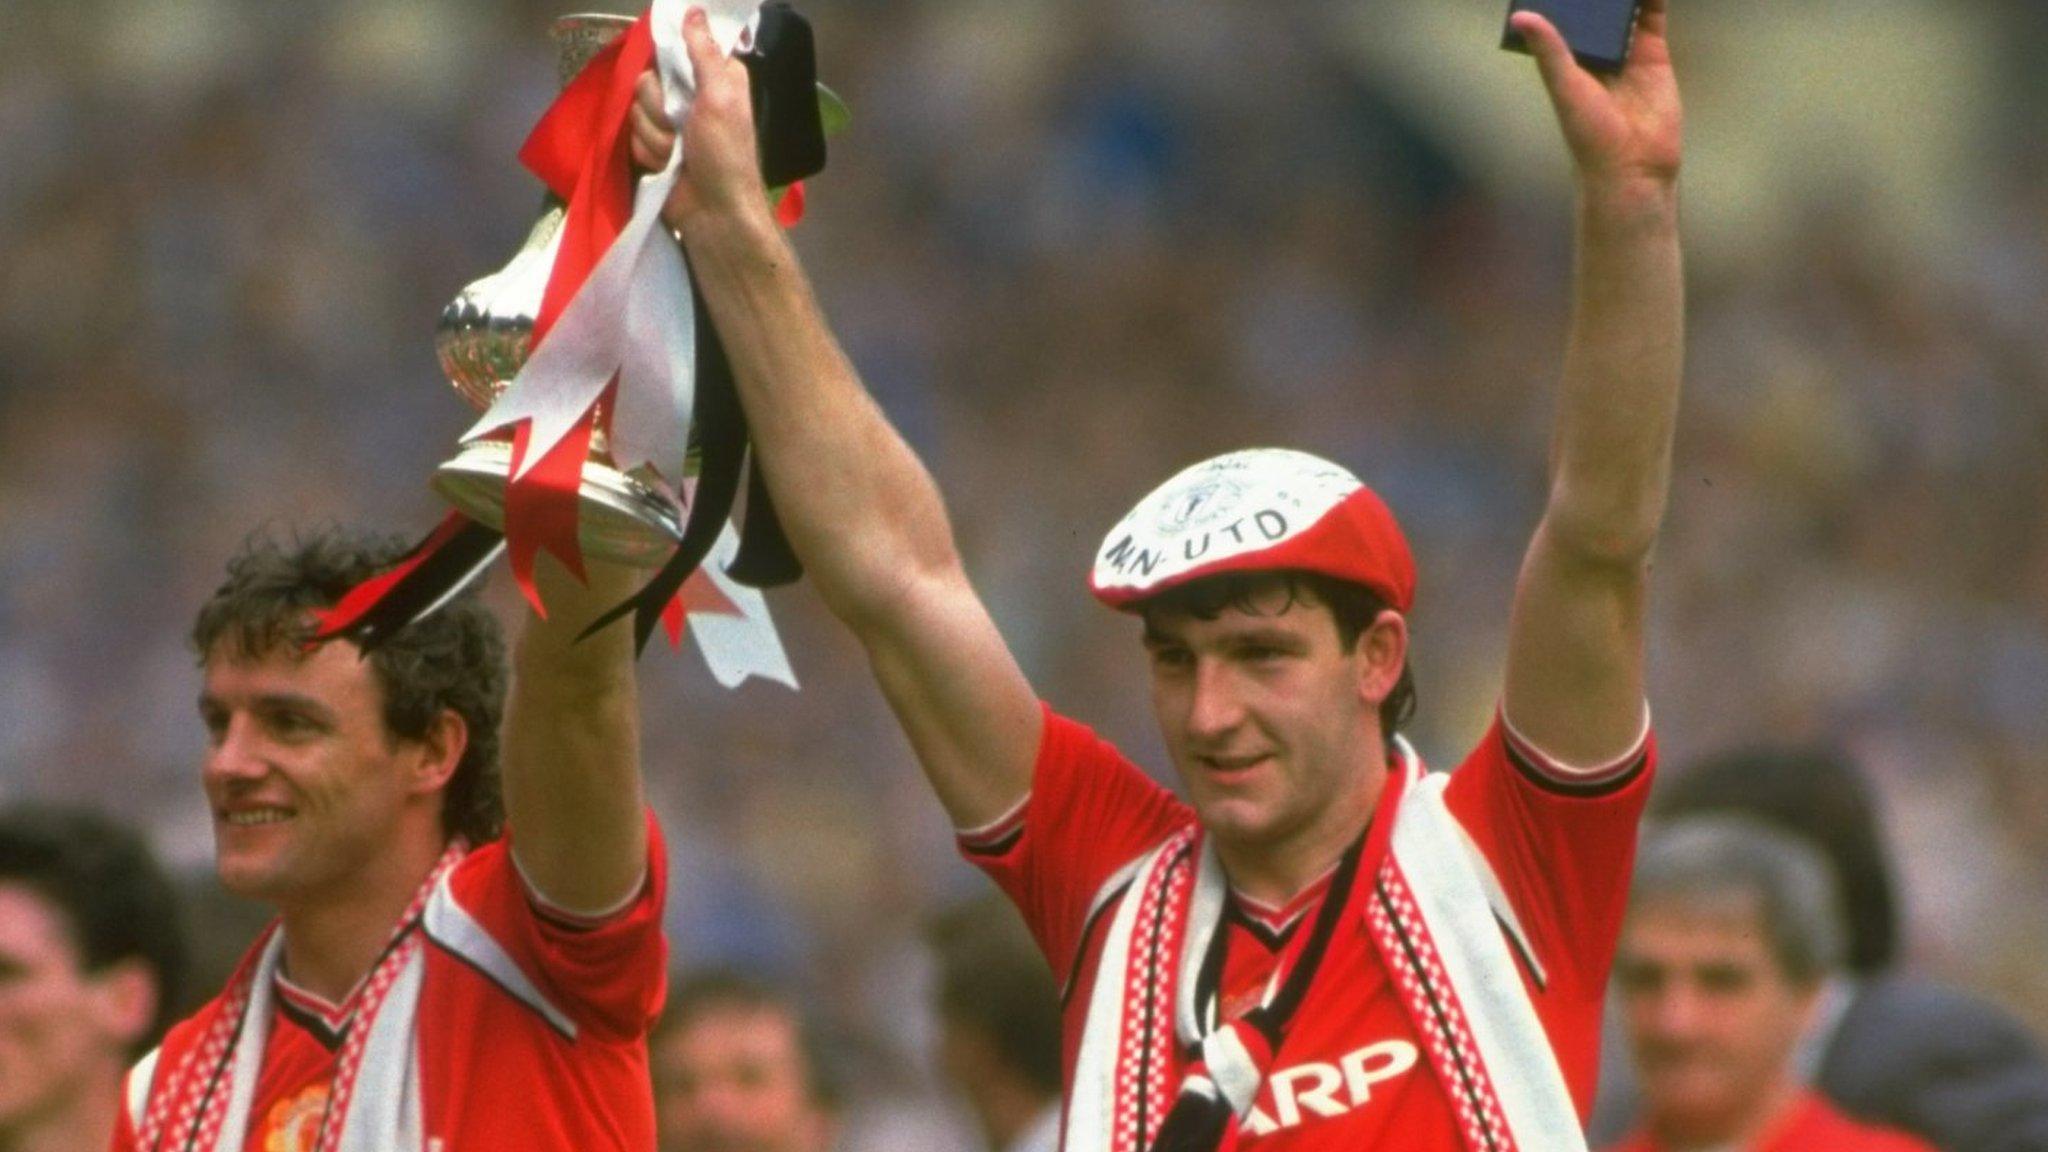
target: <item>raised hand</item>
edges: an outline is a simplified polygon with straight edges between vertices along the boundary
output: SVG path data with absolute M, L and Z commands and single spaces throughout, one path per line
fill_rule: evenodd
M 1683 353 L 1684 302 L 1677 187 L 1681 148 L 1681 108 L 1665 35 L 1667 0 L 1643 0 L 1627 65 L 1619 75 L 1604 79 L 1580 67 L 1555 27 L 1536 13 L 1517 13 L 1512 20 L 1533 53 L 1578 174 L 1573 309 L 1553 429 L 1548 500 L 1517 584 L 1503 688 L 1503 711 L 1525 736 L 1569 762 L 1599 764 L 1631 747 L 1642 733 L 1648 569 L 1667 499 Z
M 1601 77 L 1579 66 L 1557 29 L 1539 13 L 1515 12 L 1510 25 L 1523 36 L 1533 54 L 1583 186 L 1602 191 L 1618 191 L 1645 185 L 1668 187 L 1675 183 L 1681 158 L 1682 111 L 1666 38 L 1667 0 L 1643 0 L 1629 58 L 1623 71 L 1614 77 Z
M 683 37 L 696 79 L 696 90 L 682 129 L 684 164 L 663 212 L 664 223 L 680 233 L 698 222 L 748 210 L 766 214 L 768 207 L 758 158 L 748 74 L 743 63 L 719 50 L 703 8 L 690 8 L 684 20 Z M 652 69 L 639 77 L 630 114 L 631 148 L 635 163 L 651 172 L 665 168 L 676 140 L 676 127 L 666 114 L 661 83 Z

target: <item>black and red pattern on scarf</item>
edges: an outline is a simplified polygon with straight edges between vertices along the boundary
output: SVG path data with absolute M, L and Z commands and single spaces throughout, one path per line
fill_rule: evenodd
M 218 1147 L 232 1090 L 231 1073 L 238 1043 L 245 1032 L 259 961 L 281 925 L 274 923 L 257 941 L 237 967 L 207 1033 L 153 1089 L 138 1137 L 138 1146 L 151 1152 L 213 1152 Z M 338 1145 L 366 1042 L 391 987 L 422 944 L 418 927 L 429 897 L 444 876 L 467 852 L 467 845 L 459 839 L 451 843 L 414 894 L 367 979 L 331 1085 L 315 1152 L 331 1152 Z
M 1174 1058 L 1174 1007 L 1179 961 L 1187 928 L 1189 899 L 1196 871 L 1195 835 L 1193 827 L 1184 830 L 1164 848 L 1154 874 L 1141 878 L 1129 898 L 1139 899 L 1131 962 L 1125 968 L 1124 999 L 1135 1010 L 1126 1014 L 1115 1072 L 1115 1149 L 1136 1152 L 1149 1147 L 1167 1115 L 1171 1101 L 1167 1081 Z
M 1368 906 L 1366 921 L 1411 1011 L 1440 1082 L 1446 1086 L 1467 1148 L 1480 1152 L 1519 1152 L 1520 1146 L 1506 1118 L 1485 1061 L 1465 1019 L 1461 1000 L 1449 979 L 1405 875 L 1390 855 L 1380 868 Z

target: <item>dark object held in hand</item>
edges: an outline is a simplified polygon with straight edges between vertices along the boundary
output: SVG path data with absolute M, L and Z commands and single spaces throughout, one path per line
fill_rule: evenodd
M 1608 74 L 1619 73 L 1625 65 L 1641 0 L 1512 0 L 1508 14 L 1528 9 L 1544 16 L 1562 33 L 1578 62 L 1590 71 Z M 1527 48 L 1522 36 L 1511 27 L 1505 27 L 1501 44 L 1504 49 L 1526 52 Z

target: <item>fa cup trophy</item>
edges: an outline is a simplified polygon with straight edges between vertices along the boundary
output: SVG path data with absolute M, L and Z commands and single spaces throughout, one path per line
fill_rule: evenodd
M 470 284 L 442 311 L 434 341 L 441 368 L 454 388 L 481 413 L 489 409 L 528 360 L 537 319 L 562 236 L 568 205 L 551 191 L 520 251 L 501 269 Z M 630 472 L 617 469 L 610 457 L 605 418 L 599 415 L 581 477 L 578 540 L 584 555 L 643 568 L 656 568 L 668 559 L 683 534 L 682 511 L 666 484 L 643 467 Z M 431 484 L 443 498 L 473 520 L 502 531 L 513 449 L 511 438 L 473 440 L 437 469 Z M 632 25 L 631 17 L 583 13 L 559 18 L 550 30 L 557 48 L 560 79 L 565 88 L 603 47 Z
M 723 607 L 799 575 L 757 466 L 750 468 L 746 421 L 721 343 L 659 210 L 678 176 L 681 151 L 658 173 L 634 169 L 625 145 L 625 113 L 645 72 L 659 74 L 671 119 L 683 124 L 694 89 L 680 37 L 684 0 L 656 0 L 640 20 L 604 15 L 565 16 L 552 26 L 563 90 L 522 149 L 521 158 L 550 190 L 522 248 L 505 267 L 467 286 L 443 312 L 435 332 L 437 355 L 447 379 L 483 416 L 433 477 L 433 487 L 458 510 L 395 567 L 350 591 L 320 622 L 319 637 L 347 636 L 363 647 L 439 606 L 505 551 L 521 590 L 542 610 L 531 574 L 539 551 L 549 551 L 578 573 L 585 557 L 658 571 L 639 593 L 591 625 L 594 630 L 630 612 L 642 645 L 658 622 L 678 638 L 691 595 Z M 688 0 L 705 5 L 717 43 L 746 66 L 765 185 L 785 225 L 802 214 L 802 180 L 823 169 L 826 134 L 847 121 L 843 104 L 818 82 L 810 26 L 785 4 L 743 0 Z M 732 521 L 744 488 L 744 524 Z

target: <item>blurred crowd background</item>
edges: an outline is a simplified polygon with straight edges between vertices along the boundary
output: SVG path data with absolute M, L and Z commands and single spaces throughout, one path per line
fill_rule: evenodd
M 969 567 L 1042 694 L 1159 767 L 1135 625 L 1092 604 L 1082 582 L 1099 534 L 1150 484 L 1207 453 L 1260 443 L 1302 446 L 1349 464 L 1389 497 L 1419 549 L 1417 746 L 1433 761 L 1455 761 L 1493 708 L 1514 569 L 1537 510 L 1570 271 L 1569 175 L 1528 61 L 1497 51 L 1497 1 L 809 0 L 826 77 L 855 110 L 797 240 L 856 364 L 947 490 Z M 436 371 L 430 332 L 442 304 L 518 248 L 540 199 L 514 153 L 556 86 L 547 24 L 564 10 L 537 0 L 10 0 L 0 12 L 0 796 L 85 799 L 139 822 L 203 890 L 209 853 L 188 619 L 245 533 L 339 520 L 420 535 L 441 515 L 425 480 L 473 417 Z M 1822 740 L 1846 746 L 1878 781 L 1906 887 L 1910 963 L 1981 990 L 2048 1026 L 2048 479 L 2048 29 L 2031 0 L 1674 0 L 1673 35 L 1689 103 L 1690 365 L 1672 501 L 1656 575 L 1652 698 L 1668 766 L 1736 742 Z M 919 934 L 936 907 L 980 893 L 853 648 L 802 587 L 771 597 L 804 689 L 718 690 L 692 651 L 642 661 L 651 788 L 676 852 L 671 932 L 679 961 L 736 963 L 792 981 L 857 1053 L 873 1146 L 943 1146 L 951 1119 L 927 1104 L 928 966 Z M 209 946 L 223 965 L 244 945 L 251 912 L 223 905 Z

